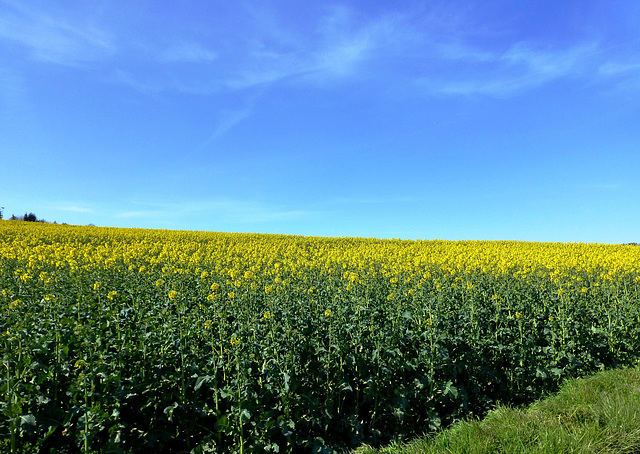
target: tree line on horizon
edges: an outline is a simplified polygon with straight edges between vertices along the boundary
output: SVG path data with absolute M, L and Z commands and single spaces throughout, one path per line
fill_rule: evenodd
M 23 221 L 32 222 L 40 222 L 45 223 L 49 222 L 44 219 L 38 219 L 38 217 L 32 212 L 28 212 L 30 213 L 26 213 L 22 216 L 17 216 L 14 214 L 10 215 L 12 216 L 7 220 Z M 2 212 L 0 210 L 0 220 L 4 219 L 3 218 Z M 55 224 L 58 222 L 54 221 L 53 223 Z

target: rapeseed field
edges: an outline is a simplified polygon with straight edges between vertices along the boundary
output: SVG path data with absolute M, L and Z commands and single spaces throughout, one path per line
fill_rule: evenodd
M 187 452 L 330 452 L 366 443 L 374 445 L 435 430 L 468 415 L 482 416 L 497 403 L 521 404 L 557 389 L 564 379 L 623 365 L 637 364 L 640 356 L 640 247 L 616 245 L 501 241 L 414 241 L 84 227 L 0 220 L 0 294 L 2 345 L 0 448 L 3 452 Z

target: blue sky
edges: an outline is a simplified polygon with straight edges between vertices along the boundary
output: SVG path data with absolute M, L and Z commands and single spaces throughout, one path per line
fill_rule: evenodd
M 615 243 L 640 241 L 640 1 L 581 1 L 506 1 L 291 2 L 279 1 L 112 1 L 0 0 L 0 201 L 6 217 L 32 212 L 49 221 L 110 226 L 310 235 L 424 239 L 473 239 Z

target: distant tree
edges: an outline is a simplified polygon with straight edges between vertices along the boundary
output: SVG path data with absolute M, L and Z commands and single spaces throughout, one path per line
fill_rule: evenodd
M 24 221 L 33 222 L 37 222 L 37 218 L 35 214 L 33 213 L 29 213 L 27 216 L 26 212 L 23 219 Z
M 11 218 L 9 219 L 12 220 L 18 220 L 18 218 L 14 215 L 16 214 L 12 214 Z

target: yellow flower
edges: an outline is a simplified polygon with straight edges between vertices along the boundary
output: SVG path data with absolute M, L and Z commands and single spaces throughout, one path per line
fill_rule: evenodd
M 95 282 L 93 285 L 93 290 L 95 291 L 99 290 L 99 289 L 101 286 L 102 285 L 101 282 Z
M 522 317 L 522 313 L 520 312 L 516 312 L 515 314 L 515 318 L 518 319 L 520 319 Z
M 333 314 L 331 310 L 330 309 L 326 309 L 324 313 L 325 317 L 331 317 Z
M 158 279 L 157 281 L 156 279 L 155 285 L 158 287 L 163 286 L 165 283 L 166 282 L 162 279 Z
M 268 311 L 266 311 L 263 315 L 263 317 L 262 318 L 266 320 L 270 319 L 274 317 L 274 315 Z
M 555 320 L 554 315 L 553 317 L 552 315 L 548 317 L 548 321 L 551 322 L 553 322 Z
M 240 340 L 234 336 L 232 336 L 230 340 L 230 344 L 233 346 L 234 346 L 240 343 Z
M 218 283 L 213 283 L 210 287 L 211 291 L 214 292 L 218 290 L 220 286 L 219 285 Z
M 107 297 L 109 300 L 113 300 L 116 295 L 117 297 L 117 291 L 116 291 L 113 290 L 108 293 Z
M 172 301 L 173 301 L 177 298 L 178 294 L 178 292 L 174 290 L 171 290 L 168 294 L 168 298 Z

